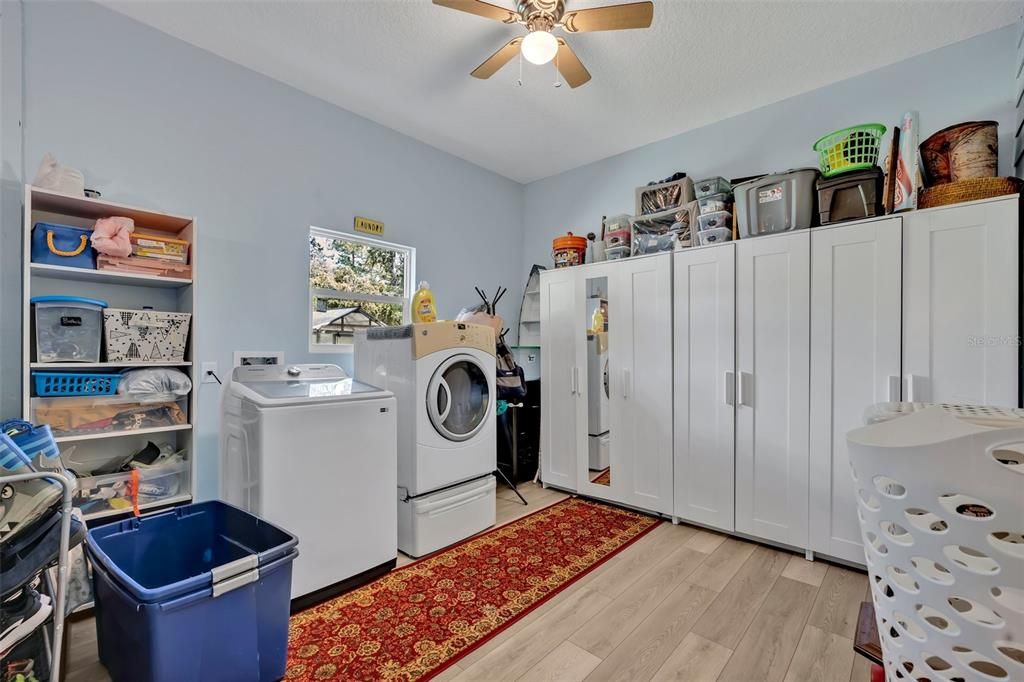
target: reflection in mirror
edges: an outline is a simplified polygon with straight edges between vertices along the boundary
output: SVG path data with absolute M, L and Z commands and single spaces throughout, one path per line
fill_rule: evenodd
M 609 455 L 610 445 L 608 367 L 608 335 L 609 321 L 608 298 L 608 277 L 599 277 L 587 279 L 587 316 L 584 323 L 587 342 L 587 357 L 589 477 L 592 483 L 608 486 L 612 483 Z

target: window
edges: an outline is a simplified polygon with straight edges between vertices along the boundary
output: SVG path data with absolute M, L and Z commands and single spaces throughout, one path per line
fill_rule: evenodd
M 351 348 L 355 330 L 376 326 L 392 326 L 407 323 L 410 317 L 410 304 L 415 278 L 415 249 L 374 239 L 315 228 L 310 230 L 310 350 L 335 352 Z

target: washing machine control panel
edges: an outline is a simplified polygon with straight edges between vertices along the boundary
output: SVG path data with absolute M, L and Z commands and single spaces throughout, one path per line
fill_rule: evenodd
M 495 337 L 494 330 L 489 326 L 450 321 L 416 324 L 412 324 L 414 355 L 417 359 L 438 351 L 456 348 L 471 348 L 494 354 L 495 350 Z

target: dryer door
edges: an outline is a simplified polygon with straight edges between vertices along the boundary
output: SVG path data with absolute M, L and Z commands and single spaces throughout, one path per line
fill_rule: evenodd
M 457 442 L 469 440 L 482 429 L 489 414 L 494 408 L 487 375 L 477 360 L 471 356 L 460 354 L 448 358 L 435 371 L 427 390 L 427 410 L 432 426 L 446 439 Z

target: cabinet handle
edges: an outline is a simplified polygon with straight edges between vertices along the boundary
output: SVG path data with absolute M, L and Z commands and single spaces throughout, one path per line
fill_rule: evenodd
M 899 376 L 891 375 L 888 378 L 888 402 L 899 402 L 900 398 L 900 394 L 901 384 Z
M 739 388 L 738 386 L 740 406 L 753 407 L 753 402 L 750 393 L 753 378 L 752 374 L 744 372 L 739 372 Z
M 906 374 L 907 390 L 906 394 L 907 398 L 907 401 L 912 403 L 917 402 L 920 396 L 918 396 L 916 388 L 917 378 L 915 374 Z
M 628 368 L 623 368 L 622 373 L 622 390 L 623 398 L 625 399 L 629 397 L 630 379 L 630 373 Z
M 727 371 L 725 374 L 725 402 L 727 405 L 735 407 L 736 403 L 735 386 L 735 373 L 731 371 Z

